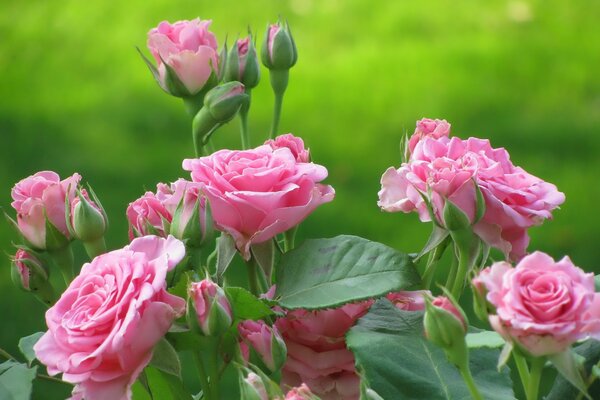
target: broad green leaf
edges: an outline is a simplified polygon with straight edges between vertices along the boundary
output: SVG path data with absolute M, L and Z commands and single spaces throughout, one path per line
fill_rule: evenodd
M 177 352 L 168 340 L 163 337 L 155 346 L 153 350 L 153 354 L 150 365 L 164 372 L 175 376 L 181 378 L 181 364 Z
M 148 392 L 151 398 L 157 400 L 192 400 L 192 396 L 183 385 L 183 382 L 177 377 L 150 366 L 144 369 L 146 376 L 146 380 L 148 387 Z
M 227 287 L 225 291 L 232 307 L 236 319 L 244 320 L 249 319 L 256 320 L 264 318 L 273 314 L 273 311 L 262 301 L 243 288 L 239 287 Z
M 582 375 L 583 366 L 583 362 L 577 360 L 574 353 L 572 353 L 571 349 L 568 349 L 560 353 L 549 356 L 548 359 L 565 379 L 566 379 L 580 391 L 584 393 L 589 398 L 587 395 L 587 386 L 584 382 Z
M 268 280 L 272 279 L 271 278 L 273 267 L 275 263 L 275 249 L 274 238 L 265 242 L 252 245 L 251 248 L 252 255 L 256 260 L 261 269 L 263 270 Z
M 38 332 L 28 336 L 22 337 L 19 341 L 18 346 L 21 352 L 26 358 L 30 366 L 36 358 L 35 354 L 33 350 L 33 347 L 37 342 L 44 334 L 44 332 Z
M 591 373 L 593 367 L 600 362 L 600 342 L 592 339 L 589 339 L 584 343 L 574 348 L 575 353 L 585 358 L 584 368 L 587 373 Z M 550 392 L 545 399 L 548 400 L 553 400 L 576 399 L 580 391 L 562 376 L 559 375 L 556 380 Z M 596 380 L 597 381 L 588 388 L 588 394 L 594 399 L 600 399 L 600 381 Z
M 385 298 L 375 303 L 368 312 L 347 335 L 347 345 L 355 355 L 357 364 L 369 386 L 384 399 L 420 400 L 425 399 L 433 400 L 442 399 L 462 400 L 471 398 L 468 390 L 457 368 L 447 361 L 444 351 L 426 340 L 423 333 L 423 313 L 399 310 Z M 476 383 L 483 397 L 487 400 L 515 400 L 508 369 L 500 373 L 495 369 L 499 351 L 484 348 L 470 350 L 470 367 Z
M 478 348 L 482 347 L 495 348 L 503 347 L 505 343 L 504 339 L 500 335 L 494 331 L 479 331 L 481 332 L 467 333 L 466 338 L 467 348 Z
M 0 399 L 7 400 L 28 400 L 31 398 L 32 386 L 32 381 L 36 376 L 37 366 L 30 368 L 25 364 L 23 364 L 10 360 L 0 364 Z
M 315 309 L 333 307 L 349 302 L 381 296 L 392 291 L 407 289 L 420 283 L 420 278 L 409 256 L 382 244 L 354 236 L 343 235 L 328 239 L 317 239 L 307 240 L 299 247 L 283 255 L 276 268 L 277 284 L 277 294 L 281 306 L 288 309 Z
M 450 233 L 449 231 L 435 224 L 432 224 L 433 228 L 427 242 L 424 247 L 415 258 L 415 263 L 422 257 L 440 245 L 446 240 Z

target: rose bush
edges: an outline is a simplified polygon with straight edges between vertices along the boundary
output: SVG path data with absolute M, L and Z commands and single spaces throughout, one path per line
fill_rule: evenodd
M 151 359 L 153 346 L 165 335 L 175 318 L 184 312 L 185 300 L 166 292 L 166 274 L 185 256 L 185 248 L 181 242 L 172 237 L 166 239 L 153 236 L 134 239 L 127 247 L 101 255 L 83 266 L 80 274 L 71 283 L 56 304 L 46 312 L 47 331 L 34 347 L 36 357 L 46 365 L 50 375 L 62 374 L 62 379 L 75 385 L 73 393 L 75 399 L 84 398 L 88 400 L 131 399 L 131 387 L 138 375 Z

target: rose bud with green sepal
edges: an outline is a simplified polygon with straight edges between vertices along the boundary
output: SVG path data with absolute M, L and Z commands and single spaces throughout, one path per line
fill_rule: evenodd
M 465 337 L 467 330 L 466 316 L 457 304 L 449 298 L 444 296 L 439 296 L 431 300 L 426 297 L 426 311 L 424 317 L 424 326 L 425 334 L 428 340 L 443 349 L 452 363 L 458 366 L 466 365 L 468 358 L 468 353 L 465 341 Z
M 287 359 L 287 348 L 277 328 L 269 326 L 262 320 L 257 321 L 247 320 L 242 322 L 237 326 L 242 339 L 249 347 L 253 349 L 260 359 L 270 371 L 274 372 L 280 369 Z
M 16 252 L 12 260 L 11 277 L 15 285 L 24 290 L 32 293 L 45 304 L 52 304 L 56 298 L 53 287 L 49 281 L 49 271 L 48 267 L 33 251 L 20 248 Z
M 257 86 L 260 80 L 260 67 L 255 46 L 251 32 L 247 37 L 242 39 L 238 39 L 230 52 L 229 52 L 225 69 L 224 81 L 240 81 L 245 87 L 247 91 Z
M 222 288 L 208 278 L 198 282 L 194 282 L 190 285 L 189 292 L 188 313 L 187 317 L 190 327 L 203 335 L 211 337 L 221 335 L 230 328 L 233 322 L 233 315 L 232 308 Z
M 106 251 L 104 236 L 108 226 L 108 221 L 107 216 L 99 201 L 92 191 L 93 201 L 89 198 L 88 193 L 83 189 L 77 191 L 77 197 L 69 204 L 67 204 L 67 217 L 68 227 L 72 236 L 82 241 L 88 254 L 92 258 Z
M 298 56 L 297 49 L 288 24 L 279 21 L 275 24 L 271 24 L 267 29 L 261 53 L 261 58 L 264 65 L 271 70 L 288 70 L 296 64 Z

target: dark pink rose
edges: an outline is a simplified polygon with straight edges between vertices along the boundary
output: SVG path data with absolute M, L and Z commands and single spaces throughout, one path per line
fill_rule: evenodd
M 11 204 L 17 213 L 17 221 L 20 232 L 31 245 L 38 249 L 47 249 L 46 234 L 46 219 L 63 234 L 66 239 L 70 238 L 65 215 L 65 202 L 68 197 L 69 202 L 75 198 L 77 185 L 82 177 L 77 173 L 61 181 L 59 176 L 53 171 L 41 171 L 17 183 L 13 188 L 11 193 L 13 200 Z
M 527 229 L 552 217 L 552 211 L 565 201 L 564 193 L 558 192 L 555 186 L 540 179 L 513 165 L 506 150 L 492 148 L 488 140 L 473 138 L 465 140 L 443 136 L 437 139 L 425 137 L 418 142 L 409 162 L 403 164 L 399 169 L 389 168 L 381 178 L 382 189 L 379 193 L 379 206 L 386 212 L 417 212 L 422 221 L 430 221 L 431 217 L 422 195 L 428 196 L 437 221 L 443 226 L 442 213 L 446 198 L 454 203 L 474 222 L 476 206 L 476 184 L 480 188 L 484 199 L 486 210 L 482 219 L 474 225 L 473 230 L 487 243 L 501 250 L 515 260 L 520 259 L 525 253 L 529 240 Z
M 264 144 L 271 146 L 275 150 L 279 148 L 288 148 L 292 153 L 298 162 L 303 162 L 305 163 L 310 162 L 310 154 L 308 149 L 305 149 L 303 140 L 299 137 L 297 137 L 290 133 L 278 136 L 274 139 L 267 140 Z
M 208 28 L 213 21 L 196 19 L 189 21 L 179 21 L 172 24 L 166 21 L 161 22 L 157 27 L 150 30 L 148 34 L 148 46 L 157 63 L 160 77 L 165 87 L 166 70 L 165 63 L 174 70 L 177 76 L 191 95 L 198 93 L 204 86 L 213 72 L 218 72 L 218 59 L 217 42 L 215 36 Z
M 431 137 L 435 139 L 442 137 L 449 137 L 451 125 L 445 120 L 424 118 L 416 122 L 416 128 L 408 143 L 409 152 L 412 153 L 418 142 L 425 137 Z
M 142 370 L 150 361 L 153 347 L 167 332 L 175 318 L 183 314 L 185 310 L 185 300 L 170 294 L 166 291 L 166 273 L 185 257 L 185 247 L 180 241 L 172 237 L 166 239 L 155 236 L 134 239 L 127 247 L 98 256 L 83 266 L 79 275 L 71 283 L 56 304 L 46 312 L 48 330 L 34 346 L 36 357 L 46 366 L 50 375 L 62 374 L 62 380 L 75 384 L 74 397 L 89 400 L 120 400 L 131 399 L 131 387 Z
M 498 262 L 483 270 L 475 280 L 474 286 L 487 289 L 487 299 L 496 309 L 495 314 L 490 315 L 489 319 L 493 328 L 509 341 L 513 341 L 534 356 L 542 356 L 562 352 L 574 342 L 590 335 L 598 336 L 600 319 L 593 307 L 597 296 L 594 291 L 594 275 L 583 271 L 576 267 L 567 256 L 557 262 L 543 252 L 534 252 L 521 260 L 514 269 L 508 262 Z
M 250 244 L 264 242 L 297 225 L 309 215 L 316 207 L 333 199 L 334 191 L 331 186 L 320 184 L 327 176 L 327 169 L 317 164 L 298 162 L 288 147 L 275 149 L 264 145 L 254 149 L 241 151 L 221 150 L 209 156 L 196 159 L 187 159 L 183 161 L 183 168 L 191 172 L 192 180 L 202 184 L 202 190 L 208 199 L 215 225 L 218 229 L 231 235 L 244 258 L 250 259 Z
M 277 320 L 275 324 L 280 331 L 287 347 L 288 358 L 282 370 L 282 385 L 292 386 L 298 386 L 305 382 L 313 393 L 325 400 L 353 400 L 359 398 L 359 387 L 360 381 L 354 366 L 354 355 L 346 348 L 345 335 L 358 319 L 367 312 L 372 302 L 368 301 L 360 303 L 347 304 L 339 308 L 315 311 L 297 310 L 289 311 L 286 316 Z

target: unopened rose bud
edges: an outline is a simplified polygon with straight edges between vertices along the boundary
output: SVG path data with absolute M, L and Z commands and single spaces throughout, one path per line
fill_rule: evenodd
M 458 366 L 463 366 L 468 360 L 468 353 L 465 341 L 465 337 L 467 330 L 466 316 L 464 314 L 454 302 L 447 297 L 441 296 L 426 301 L 426 312 L 424 318 L 424 324 L 425 334 L 428 340 L 443 349 L 451 362 Z
M 266 33 L 261 55 L 263 64 L 270 70 L 288 70 L 296 64 L 298 56 L 296 46 L 287 23 L 283 24 L 280 20 L 278 23 L 268 26 Z
M 240 375 L 240 400 L 269 400 L 269 398 L 265 384 L 262 379 L 259 375 L 253 372 L 248 372 L 246 376 Z
M 11 276 L 15 285 L 26 291 L 33 293 L 46 304 L 51 304 L 54 300 L 54 291 L 48 279 L 49 274 L 47 265 L 41 261 L 38 257 L 31 252 L 23 249 L 18 249 L 12 261 Z
M 254 350 L 261 360 L 270 371 L 274 372 L 280 369 L 286 361 L 287 355 L 287 351 L 286 346 L 277 328 L 268 326 L 263 320 L 256 321 L 248 320 L 241 322 L 238 326 L 238 330 L 243 341 Z
M 180 179 L 172 184 L 169 189 L 170 193 L 169 198 L 162 202 L 168 210 L 173 209 L 173 216 L 170 228 L 170 233 L 175 237 L 185 242 L 187 246 L 199 248 L 212 237 L 213 231 L 211 219 L 207 205 L 206 198 L 201 195 L 199 183 L 187 181 L 183 179 Z
M 207 94 L 204 100 L 204 105 L 216 122 L 221 123 L 227 122 L 233 118 L 239 109 L 243 102 L 247 100 L 247 96 L 245 93 L 245 88 L 243 84 L 236 81 L 232 81 L 220 85 L 210 90 Z
M 242 83 L 246 89 L 251 89 L 257 86 L 260 80 L 260 68 L 255 46 L 252 39 L 252 35 L 245 38 L 237 40 L 234 46 L 228 55 L 227 65 L 225 71 L 225 81 L 238 81 Z
M 80 190 L 76 198 L 70 203 L 70 212 L 68 216 L 70 225 L 69 227 L 72 232 L 74 237 L 84 242 L 92 242 L 97 240 L 103 238 L 108 225 L 105 213 L 99 204 L 90 200 L 86 190 Z
M 292 388 L 286 395 L 284 400 L 319 400 L 319 398 L 313 394 L 308 386 L 304 382 L 300 386 Z
M 190 304 L 188 308 L 188 323 L 193 327 L 198 327 L 200 332 L 206 336 L 217 336 L 223 333 L 232 325 L 233 319 L 233 315 L 231 306 L 222 288 L 207 278 L 202 281 L 192 283 L 189 290 Z

